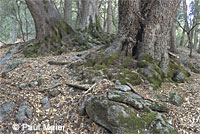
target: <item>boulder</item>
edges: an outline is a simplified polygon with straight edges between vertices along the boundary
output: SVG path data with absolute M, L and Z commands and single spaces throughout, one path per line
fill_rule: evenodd
M 146 111 L 136 110 L 133 106 L 137 105 L 136 106 L 136 107 L 141 109 L 146 106 L 145 105 L 146 101 L 142 99 L 142 97 L 136 94 L 128 94 L 124 92 L 116 91 L 112 92 L 114 93 L 109 93 L 107 98 L 104 94 L 100 95 L 93 96 L 88 99 L 86 103 L 86 111 L 89 117 L 96 123 L 104 127 L 114 134 L 132 134 L 145 133 L 149 133 L 156 134 L 157 132 L 161 132 L 158 134 L 177 134 L 177 132 L 175 128 L 165 121 L 164 117 L 159 114 L 158 112 L 150 111 L 152 110 Z M 120 98 L 121 95 L 121 100 Z

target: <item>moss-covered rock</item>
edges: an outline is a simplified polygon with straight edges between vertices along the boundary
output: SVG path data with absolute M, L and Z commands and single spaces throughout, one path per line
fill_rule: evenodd
M 108 99 L 107 97 L 103 95 L 99 95 L 93 96 L 88 99 L 86 103 L 86 111 L 89 117 L 95 122 L 106 128 L 114 134 L 136 134 L 139 132 L 138 131 L 143 134 L 150 133 L 155 134 L 159 131 L 163 131 L 162 133 L 168 134 L 172 134 L 169 132 L 176 132 L 176 129 L 165 121 L 164 117 L 158 115 L 160 115 L 159 113 L 150 111 L 146 112 L 139 112 L 137 111 L 126 102 L 132 102 L 128 98 L 124 99 L 122 99 L 126 97 L 122 95 L 121 101 L 118 100 L 120 96 L 120 94 L 110 94 Z M 136 95 L 132 98 L 142 98 L 137 95 Z M 127 94 L 123 92 L 120 93 L 128 95 Z M 160 124 L 161 127 L 157 128 Z M 154 126 L 155 124 L 155 127 L 151 127 L 149 126 Z
M 187 60 L 184 64 L 184 66 L 185 66 L 191 70 L 191 72 L 198 73 L 200 73 L 200 72 L 199 68 L 198 70 L 197 67 L 194 67 L 196 66 L 192 63 L 188 61 Z
M 120 72 L 114 77 L 117 79 L 122 83 L 120 84 L 124 84 L 131 83 L 133 85 L 138 85 L 142 83 L 142 79 L 139 74 L 128 69 L 121 69 Z
M 143 79 L 148 80 L 152 85 L 154 89 L 157 89 L 162 86 L 161 85 L 164 80 L 165 76 L 165 74 L 158 65 L 156 61 L 154 61 L 154 60 L 151 56 L 147 55 L 144 56 L 139 58 L 138 61 L 137 65 L 139 69 L 138 68 L 138 72 L 143 76 Z
M 168 72 L 168 79 L 171 81 L 175 81 L 173 79 L 176 74 L 182 72 L 180 73 L 184 74 L 184 81 L 187 81 L 189 79 L 190 73 L 186 70 L 179 64 L 178 63 L 178 62 L 171 60 L 170 59 L 168 66 L 169 71 Z

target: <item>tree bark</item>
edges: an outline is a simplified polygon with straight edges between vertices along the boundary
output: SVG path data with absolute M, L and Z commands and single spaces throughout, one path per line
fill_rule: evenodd
M 168 71 L 168 52 L 167 47 L 171 29 L 176 12 L 178 7 L 180 3 L 180 0 L 144 0 L 140 1 L 136 0 L 119 0 L 119 20 L 118 35 L 117 39 L 119 43 L 114 43 L 111 47 L 106 50 L 106 52 L 110 52 L 111 55 L 120 49 L 120 44 L 123 46 L 127 39 L 131 41 L 132 47 L 132 55 L 139 58 L 148 54 L 154 58 L 165 73 Z
M 170 50 L 172 53 L 176 53 L 176 28 L 175 21 L 172 25 L 170 33 Z
M 102 30 L 99 20 L 99 10 L 98 6 L 99 4 L 99 0 L 81 0 L 81 7 L 80 12 L 79 25 L 82 31 L 83 30 L 89 31 L 93 33 L 97 32 L 101 32 Z
M 64 19 L 71 27 L 72 25 L 72 0 L 65 0 L 64 3 Z
M 184 29 L 190 30 L 189 29 L 188 21 L 187 18 L 188 20 L 187 15 L 187 10 L 188 8 L 187 7 L 186 0 L 183 0 L 183 5 L 184 19 Z M 183 46 L 184 42 L 185 31 L 183 29 L 181 38 L 180 42 L 180 46 Z
M 46 36 L 50 36 L 56 33 L 53 28 L 54 27 L 56 27 L 57 22 L 61 21 L 61 17 L 59 13 L 54 6 L 54 4 L 49 0 L 25 0 L 28 7 L 31 13 L 35 23 L 36 35 L 36 39 L 41 40 L 45 38 Z
M 109 0 L 108 3 L 107 16 L 107 33 L 111 34 L 112 32 L 112 1 Z

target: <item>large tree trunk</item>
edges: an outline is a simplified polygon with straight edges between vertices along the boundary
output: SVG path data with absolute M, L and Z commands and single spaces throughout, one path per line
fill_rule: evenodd
M 73 38 L 73 35 L 75 35 L 75 33 L 73 29 L 66 23 L 59 13 L 55 6 L 51 0 L 26 0 L 26 3 L 31 13 L 34 20 L 36 32 L 36 40 L 39 41 L 32 46 L 34 47 L 28 49 L 28 48 L 23 52 L 27 53 L 29 51 L 38 55 L 45 55 L 50 53 L 51 52 L 55 52 L 53 53 L 58 54 L 60 49 L 63 45 L 61 42 L 61 40 L 63 40 L 67 37 L 68 40 L 69 39 Z M 71 36 L 69 37 L 68 38 L 67 36 Z
M 102 31 L 99 19 L 99 9 L 98 4 L 99 6 L 99 0 L 81 0 L 81 4 L 79 23 L 79 27 L 80 25 L 81 30 L 85 30 L 93 33 L 100 32 Z
M 147 54 L 153 57 L 158 63 L 164 72 L 168 72 L 168 52 L 167 47 L 171 29 L 176 12 L 180 2 L 180 0 L 144 0 L 140 1 L 136 0 L 119 0 L 119 22 L 118 39 L 117 40 L 121 42 L 123 47 L 125 42 L 129 41 L 133 43 L 132 44 L 133 49 L 132 54 L 138 58 L 147 55 Z M 113 53 L 120 48 L 120 43 L 114 43 L 111 47 L 107 49 L 107 52 Z M 125 43 L 130 44 L 131 43 Z
M 36 39 L 40 40 L 45 38 L 47 36 L 54 34 L 55 30 L 51 27 L 55 27 L 57 22 L 61 21 L 61 17 L 59 13 L 54 6 L 54 4 L 49 0 L 26 0 L 26 3 L 31 13 L 35 23 L 36 35 Z
M 71 27 L 72 25 L 72 0 L 65 0 L 64 3 L 64 19 Z

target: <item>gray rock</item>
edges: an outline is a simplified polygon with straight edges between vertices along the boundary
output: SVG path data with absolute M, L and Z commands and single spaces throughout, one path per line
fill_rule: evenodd
M 49 102 L 49 101 L 48 97 L 44 97 L 40 102 L 41 104 L 45 104 Z
M 49 96 L 54 97 L 58 96 L 61 92 L 59 91 L 61 90 L 55 89 L 50 91 L 49 92 Z
M 53 74 L 53 78 L 57 80 L 58 79 L 59 79 L 63 76 L 59 74 L 55 74 L 54 76 Z
M 168 112 L 168 108 L 165 106 L 152 101 L 146 100 L 145 100 L 140 96 L 136 94 L 132 93 L 127 93 L 119 91 L 114 91 L 109 93 L 108 94 L 108 98 L 109 100 L 122 103 L 127 104 L 138 110 L 148 110 L 148 108 L 149 108 L 154 111 L 163 112 Z
M 47 103 L 42 106 L 43 111 L 44 110 L 51 108 L 51 106 L 50 102 Z
M 169 121 L 164 120 L 164 117 L 160 114 L 159 113 L 156 117 L 152 126 L 152 128 L 150 132 L 152 134 L 178 134 L 176 129 L 169 123 L 167 122 Z
M 19 83 L 19 87 L 22 91 L 22 89 L 26 88 L 27 84 L 25 83 L 21 83 L 20 85 Z
M 169 94 L 170 98 L 169 97 L 169 102 L 177 106 L 181 106 L 183 104 L 184 100 L 181 96 L 177 93 L 170 92 Z
M 177 72 L 173 74 L 173 78 L 172 79 L 176 82 L 183 83 L 185 81 L 185 77 L 183 73 L 181 72 Z
M 149 86 L 149 90 L 152 91 L 153 91 L 153 87 L 151 86 Z
M 117 89 L 125 92 L 133 90 L 128 86 L 126 85 L 115 85 L 115 89 Z
M 4 71 L 6 71 L 7 73 L 7 71 L 16 69 L 22 62 L 23 61 L 14 61 L 14 62 L 6 66 L 4 66 Z
M 116 91 L 108 93 L 108 98 L 109 100 L 119 102 L 130 105 L 130 106 L 134 107 L 134 108 L 139 110 L 144 109 L 144 101 L 141 96 L 138 95 L 133 93 L 132 94 L 128 94 L 120 91 Z
M 44 79 L 42 78 L 40 78 L 37 83 L 38 83 L 37 86 L 41 86 L 44 82 Z
M 18 112 L 16 116 L 16 120 L 18 123 L 22 123 L 26 118 L 32 118 L 32 110 L 27 106 L 27 102 L 23 103 L 21 103 L 23 104 L 19 107 Z
M 40 102 L 42 105 L 42 109 L 46 110 L 47 109 L 51 108 L 51 105 L 49 101 L 48 97 L 43 98 Z
M 0 122 L 2 122 L 7 114 L 8 114 L 13 111 L 15 104 L 12 102 L 8 102 L 3 104 L 0 106 Z
M 27 85 L 30 87 L 34 87 L 38 85 L 38 82 L 33 80 Z

